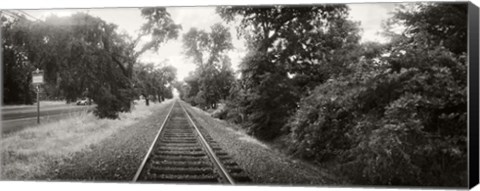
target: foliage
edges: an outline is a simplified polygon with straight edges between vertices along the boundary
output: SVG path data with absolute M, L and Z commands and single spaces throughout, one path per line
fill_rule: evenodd
M 12 25 L 24 24 L 21 32 L 22 36 L 14 36 L 13 38 L 23 41 L 20 44 L 11 46 L 13 49 L 17 49 L 17 55 L 22 55 L 22 60 L 17 60 L 4 65 L 20 66 L 27 64 L 30 66 L 16 72 L 29 75 L 25 76 L 30 84 L 31 72 L 36 68 L 43 68 L 45 71 L 45 79 L 49 87 L 59 90 L 56 94 L 61 94 L 68 101 L 74 101 L 84 93 L 87 89 L 91 90 L 88 96 L 98 102 L 98 107 L 104 107 L 100 97 L 104 92 L 108 98 L 114 97 L 113 101 L 122 99 L 116 95 L 112 94 L 111 90 L 124 92 L 128 92 L 128 81 L 113 60 L 112 54 L 121 53 L 124 48 L 121 37 L 114 32 L 116 26 L 108 24 L 100 19 L 82 13 L 78 13 L 69 17 L 62 17 L 50 16 L 44 21 L 29 21 L 24 18 L 12 21 Z M 123 111 L 127 111 L 129 106 L 125 105 L 113 107 L 119 109 L 112 112 Z M 21 94 L 21 92 L 17 92 L 5 96 L 6 101 L 17 94 Z M 15 82 L 5 81 L 7 89 L 13 86 Z M 11 59 L 11 55 L 7 54 L 4 56 L 7 61 Z M 112 116 L 99 114 L 101 117 Z M 124 97 L 123 99 L 129 99 L 129 97 Z M 108 73 L 103 71 L 112 71 Z
M 26 57 L 27 52 L 30 51 L 28 46 L 26 46 L 30 39 L 27 33 L 28 27 L 32 24 L 24 17 L 16 18 L 10 21 L 2 13 L 1 18 L 1 25 L 3 60 L 3 101 L 4 104 L 32 104 L 34 100 L 34 93 L 32 87 L 30 87 L 31 82 L 30 73 L 36 69 L 29 63 Z
M 231 66 L 231 62 L 226 53 L 233 48 L 231 40 L 231 36 L 227 28 L 222 25 L 217 23 L 212 26 L 210 33 L 193 28 L 183 36 L 183 42 L 185 50 L 184 54 L 194 62 L 197 67 L 185 80 L 188 85 L 184 94 L 184 99 L 194 105 L 198 105 L 204 108 L 216 108 L 217 104 L 221 99 L 225 99 L 228 95 L 233 82 L 234 82 L 234 74 Z
M 68 102 L 75 101 L 80 97 L 88 97 L 93 99 L 97 105 L 95 113 L 102 118 L 117 118 L 119 112 L 130 111 L 131 104 L 136 95 L 133 85 L 134 66 L 137 62 L 138 57 L 146 51 L 152 49 L 156 50 L 161 44 L 172 38 L 176 38 L 181 27 L 175 24 L 164 8 L 143 8 L 140 13 L 148 21 L 142 26 L 140 35 L 133 41 L 129 36 L 117 33 L 117 26 L 108 23 L 96 17 L 83 13 L 79 13 L 66 17 L 49 16 L 44 20 L 30 21 L 20 14 L 12 18 L 2 17 L 2 25 L 7 26 L 1 30 L 5 35 L 3 47 L 6 51 L 4 55 L 6 78 L 4 85 L 6 92 L 4 99 L 5 104 L 18 103 L 32 104 L 31 72 L 37 68 L 44 70 L 46 83 L 44 86 L 48 96 L 64 98 Z M 149 35 L 151 40 L 143 45 L 138 45 L 141 39 Z M 162 89 L 163 94 L 172 96 L 166 90 Z M 163 79 L 162 85 L 169 80 Z M 140 46 L 140 51 L 136 51 L 138 47 Z M 163 77 L 172 78 L 168 75 Z
M 401 6 L 401 9 L 392 19 L 407 26 L 406 35 L 411 36 L 414 38 L 422 38 L 429 37 L 420 41 L 429 41 L 430 44 L 438 44 L 446 47 L 452 52 L 456 54 L 460 54 L 467 51 L 467 46 L 463 45 L 467 40 L 467 26 L 468 18 L 467 11 L 468 13 L 467 5 L 463 3 L 448 3 L 432 5 L 427 3 L 422 4 L 418 4 L 415 7 L 416 11 L 409 10 L 405 7 Z M 424 36 L 419 34 L 431 34 Z M 448 17 L 444 15 L 448 12 Z
M 97 105 L 95 113 L 102 118 L 116 118 L 118 112 L 130 111 L 130 102 L 133 98 L 134 93 L 130 81 L 128 71 L 123 64 L 118 62 L 122 57 L 115 55 L 125 55 L 128 50 L 128 45 L 121 36 L 115 32 L 116 26 L 108 23 L 98 18 L 82 13 L 78 13 L 68 17 L 60 17 L 52 16 L 47 18 L 44 23 L 38 23 L 45 28 L 44 41 L 43 45 L 56 54 L 47 53 L 43 54 L 44 62 L 34 57 L 29 58 L 33 61 L 44 65 L 46 73 L 54 73 L 52 81 L 57 82 L 59 89 L 63 90 L 65 98 L 69 101 L 74 101 L 86 91 L 88 97 L 93 99 Z
M 421 6 L 416 12 L 398 12 L 395 17 L 407 24 L 407 30 L 371 59 L 364 57 L 360 62 L 350 64 L 346 69 L 354 72 L 334 78 L 316 87 L 312 94 L 302 99 L 300 107 L 289 122 L 291 133 L 291 149 L 295 154 L 319 162 L 323 162 L 335 159 L 342 167 L 343 171 L 354 183 L 365 184 L 394 185 L 455 186 L 465 186 L 467 181 L 467 121 L 467 69 L 465 52 L 454 53 L 459 50 L 466 50 L 466 42 L 460 43 L 464 47 L 454 46 L 446 46 L 442 42 L 430 39 L 441 39 L 438 33 L 425 30 L 429 24 L 441 24 L 440 28 L 444 27 L 456 29 L 459 25 L 450 25 L 446 22 L 435 23 L 436 19 L 449 18 L 453 15 L 464 13 L 464 10 L 455 12 L 455 4 L 430 4 Z M 463 35 L 458 35 L 450 41 L 462 42 Z M 430 12 L 443 12 L 440 18 Z M 421 22 L 413 22 L 421 17 Z
M 348 63 L 347 59 L 343 59 L 345 52 L 355 46 L 359 38 L 357 24 L 347 20 L 348 10 L 345 5 L 323 5 L 325 6 L 291 7 L 282 6 L 260 7 L 218 7 L 217 11 L 223 19 L 230 22 L 238 18 L 240 23 L 237 30 L 247 41 L 249 52 L 242 62 L 240 68 L 241 73 L 240 86 L 244 96 L 238 104 L 246 119 L 244 126 L 249 132 L 257 137 L 265 139 L 272 139 L 281 134 L 282 127 L 286 124 L 288 116 L 295 110 L 300 97 L 308 92 L 319 83 L 340 72 L 337 68 L 339 68 Z
M 176 77 L 176 68 L 170 65 L 161 67 L 157 67 L 152 63 L 147 64 L 140 64 L 135 67 L 135 90 L 146 99 L 153 98 L 153 101 L 157 101 L 161 102 L 166 98 L 172 98 L 172 84 Z
M 141 16 L 148 21 L 143 24 L 140 30 L 141 32 L 133 43 L 134 47 L 138 44 L 143 37 L 148 36 L 150 41 L 144 44 L 138 52 L 135 52 L 136 56 L 137 57 L 143 53 L 148 50 L 152 50 L 157 51 L 161 44 L 166 42 L 170 39 L 175 39 L 178 37 L 178 33 L 181 28 L 181 25 L 175 24 L 169 13 L 167 12 L 165 7 L 148 7 L 141 9 Z
M 245 120 L 244 126 L 249 133 L 259 138 L 267 139 L 271 139 L 279 135 L 289 113 L 295 106 L 295 101 L 297 97 L 297 93 L 293 84 L 284 74 L 277 73 L 281 66 L 271 65 L 267 58 L 267 56 L 260 52 L 251 52 L 243 60 L 241 64 L 242 76 L 241 80 L 243 96 L 239 104 L 244 112 Z

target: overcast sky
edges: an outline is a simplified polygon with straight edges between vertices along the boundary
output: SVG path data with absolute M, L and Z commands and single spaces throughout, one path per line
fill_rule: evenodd
M 235 27 L 232 24 L 226 25 L 215 11 L 215 7 L 171 7 L 167 9 L 176 23 L 181 24 L 183 29 L 178 39 L 172 40 L 165 44 L 156 52 L 147 52 L 141 56 L 140 61 L 158 63 L 167 59 L 169 64 L 176 67 L 178 75 L 176 79 L 181 80 L 187 76 L 189 72 L 194 70 L 195 66 L 182 54 L 183 50 L 181 40 L 182 34 L 187 32 L 192 27 L 209 31 L 210 26 L 216 23 L 221 22 L 229 27 L 232 34 L 235 49 L 229 53 L 235 71 L 238 65 L 245 54 L 245 50 L 242 39 L 237 39 Z M 45 10 L 30 10 L 25 12 L 39 19 L 43 19 L 50 14 L 55 14 L 61 16 L 67 16 L 77 12 L 87 12 L 92 15 L 97 16 L 108 22 L 114 23 L 118 25 L 120 30 L 126 32 L 132 36 L 136 36 L 138 30 L 144 21 L 140 16 L 140 12 L 138 8 L 117 8 L 115 9 L 67 9 Z M 383 42 L 385 40 L 377 33 L 382 30 L 381 25 L 383 21 L 391 16 L 389 13 L 395 9 L 395 3 L 366 3 L 364 4 L 349 4 L 350 10 L 350 19 L 361 22 L 362 34 L 362 42 L 371 41 Z

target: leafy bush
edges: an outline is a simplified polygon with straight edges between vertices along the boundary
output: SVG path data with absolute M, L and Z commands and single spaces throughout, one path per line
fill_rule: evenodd
M 357 68 L 355 73 L 335 79 L 319 86 L 308 96 L 301 100 L 300 107 L 289 123 L 292 141 L 291 150 L 299 156 L 321 162 L 330 159 L 336 159 L 343 165 L 344 173 L 356 183 L 390 185 L 428 185 L 435 186 L 444 185 L 457 186 L 466 184 L 466 160 L 467 156 L 466 143 L 467 90 L 466 77 L 466 63 L 464 55 L 456 56 L 443 48 L 428 50 L 424 47 L 416 49 L 409 49 L 407 55 L 391 56 L 377 63 L 378 67 L 373 67 L 374 62 L 364 62 L 351 66 Z
M 245 98 L 245 94 L 243 90 L 241 88 L 239 81 L 234 81 L 231 86 L 230 90 L 229 91 L 229 95 L 226 100 L 221 100 L 221 104 L 222 106 L 217 114 L 213 115 L 211 115 L 220 119 L 224 119 L 232 123 L 239 124 L 243 124 L 245 117 L 243 113 L 244 108 L 240 106 L 241 100 Z
M 133 104 L 131 101 L 135 95 L 132 89 L 112 88 L 108 87 L 101 87 L 97 89 L 94 89 L 93 97 L 92 97 L 95 102 L 97 106 L 94 111 L 95 115 L 101 118 L 107 118 L 114 119 L 118 118 L 119 112 L 126 112 L 130 111 L 131 104 Z
M 298 98 L 297 92 L 292 82 L 288 78 L 286 72 L 278 71 L 278 68 L 272 66 L 274 63 L 269 62 L 265 54 L 258 52 L 252 52 L 241 62 L 243 69 L 241 74 L 246 76 L 239 83 L 245 86 L 241 89 L 242 95 L 239 100 L 240 109 L 245 117 L 244 127 L 248 133 L 258 138 L 266 140 L 271 140 L 281 134 L 281 130 L 287 121 L 288 117 L 295 108 L 296 102 Z
M 302 99 L 300 106 L 296 113 L 291 119 L 289 123 L 291 127 L 293 141 L 290 148 L 300 157 L 321 162 L 331 158 L 339 154 L 348 147 L 348 139 L 345 134 L 348 130 L 348 119 L 352 117 L 349 108 L 345 108 L 344 100 L 340 97 L 333 91 L 329 92 L 327 91 L 337 89 L 338 83 L 328 83 L 315 89 L 311 96 Z

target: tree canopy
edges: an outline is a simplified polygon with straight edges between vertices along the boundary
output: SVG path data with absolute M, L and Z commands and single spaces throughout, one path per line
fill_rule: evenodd
M 194 28 L 190 29 L 183 37 L 184 53 L 186 57 L 191 59 L 194 64 L 198 67 L 184 80 L 189 86 L 181 89 L 188 92 L 183 93 L 184 97 L 193 104 L 197 104 L 205 108 L 215 108 L 220 99 L 225 99 L 229 95 L 229 91 L 234 80 L 234 74 L 231 66 L 231 62 L 226 53 L 233 48 L 231 36 L 229 29 L 218 23 L 210 27 L 211 31 L 208 32 Z
M 119 112 L 130 111 L 132 102 L 137 94 L 134 87 L 134 67 L 138 62 L 139 56 L 148 50 L 156 50 L 163 43 L 170 39 L 177 37 L 180 26 L 175 24 L 165 9 L 166 8 L 147 8 L 141 9 L 141 15 L 148 21 L 141 27 L 141 32 L 135 40 L 125 34 L 118 34 L 116 25 L 108 23 L 99 18 L 83 13 L 78 13 L 66 17 L 50 16 L 43 20 L 31 21 L 20 15 L 13 18 L 2 17 L 2 32 L 6 37 L 2 37 L 4 51 L 6 80 L 4 82 L 4 86 L 7 91 L 4 97 L 4 103 L 8 104 L 13 103 L 31 104 L 33 102 L 31 80 L 31 73 L 35 68 L 44 69 L 46 82 L 44 86 L 48 97 L 63 98 L 68 102 L 73 101 L 80 97 L 86 96 L 93 99 L 97 105 L 95 113 L 100 117 L 116 118 Z M 151 41 L 142 45 L 138 44 L 144 36 L 150 36 Z M 163 86 L 171 77 L 165 76 L 162 82 L 154 85 Z
M 323 6 L 294 6 L 248 7 L 218 7 L 217 11 L 223 19 L 229 22 L 237 18 L 239 19 L 238 33 L 247 41 L 249 51 L 240 65 L 241 78 L 240 87 L 245 97 L 238 99 L 240 103 L 236 107 L 242 107 L 246 118 L 245 124 L 250 133 L 260 138 L 271 139 L 279 135 L 289 115 L 295 108 L 300 96 L 319 83 L 326 80 L 330 76 L 335 74 L 334 68 L 344 65 L 344 59 L 340 59 L 343 51 L 347 51 L 358 42 L 359 38 L 357 25 L 346 19 L 348 15 L 348 8 L 344 5 L 327 5 Z

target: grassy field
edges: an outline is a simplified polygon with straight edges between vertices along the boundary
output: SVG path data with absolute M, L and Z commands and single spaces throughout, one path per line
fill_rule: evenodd
M 45 170 L 47 162 L 55 162 L 60 164 L 66 159 L 72 156 L 75 152 L 87 150 L 101 141 L 111 136 L 120 129 L 134 124 L 151 115 L 153 110 L 157 108 L 159 104 L 153 104 L 149 107 L 138 104 L 131 113 L 121 113 L 119 120 L 102 119 L 98 119 L 91 113 L 84 112 L 72 114 L 69 118 L 55 122 L 40 125 L 40 126 L 28 128 L 22 131 L 16 132 L 4 137 L 0 141 L 1 152 L 0 179 L 19 180 L 25 180 L 42 173 Z

